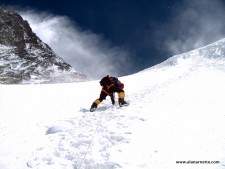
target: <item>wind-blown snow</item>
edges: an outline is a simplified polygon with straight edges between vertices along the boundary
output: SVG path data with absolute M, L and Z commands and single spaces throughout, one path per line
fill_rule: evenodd
M 25 169 L 29 168 L 38 169 L 115 169 L 119 168 L 126 169 L 190 169 L 225 168 L 225 103 L 225 80 L 224 59 L 204 57 L 198 50 L 182 55 L 173 57 L 160 65 L 132 75 L 119 78 L 125 84 L 126 100 L 131 103 L 128 107 L 118 108 L 118 105 L 112 106 L 109 98 L 102 102 L 96 112 L 89 112 L 90 105 L 99 96 L 100 88 L 98 81 L 84 82 L 69 84 L 33 85 L 0 85 L 0 116 L 1 120 L 0 127 L 0 169 Z M 219 161 L 219 164 L 177 164 L 176 161 Z

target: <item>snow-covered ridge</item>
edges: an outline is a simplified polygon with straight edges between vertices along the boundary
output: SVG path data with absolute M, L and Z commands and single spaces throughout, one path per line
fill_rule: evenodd
M 73 68 L 62 59 L 53 52 L 52 49 L 33 33 L 30 27 L 28 22 L 23 19 L 16 11 L 10 9 L 0 8 L 0 61 L 1 65 L 0 70 L 0 83 L 7 84 L 30 83 L 51 83 L 84 81 L 87 80 L 86 76 Z
M 165 61 L 157 65 L 152 67 L 142 71 L 145 71 L 151 69 L 155 69 L 168 67 L 173 66 L 182 66 L 186 65 L 187 67 L 189 64 L 190 68 L 190 69 L 194 69 L 199 68 L 202 66 L 215 66 L 216 69 L 225 69 L 224 67 L 225 61 L 225 39 L 222 39 L 218 41 L 208 45 L 191 51 L 181 54 L 173 56 L 169 58 Z

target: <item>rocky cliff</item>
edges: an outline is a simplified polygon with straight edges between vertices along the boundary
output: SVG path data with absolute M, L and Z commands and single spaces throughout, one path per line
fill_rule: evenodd
M 84 81 L 87 79 L 85 75 L 77 71 L 64 61 L 60 57 L 56 55 L 48 45 L 41 41 L 31 29 L 28 22 L 21 17 L 17 12 L 11 9 L 0 8 L 0 84 L 7 84 L 30 83 L 48 83 L 71 82 Z

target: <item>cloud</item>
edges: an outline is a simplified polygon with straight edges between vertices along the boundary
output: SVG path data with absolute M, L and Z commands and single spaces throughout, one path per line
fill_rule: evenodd
M 77 70 L 82 72 L 86 74 L 90 79 L 98 79 L 108 74 L 115 76 L 120 76 L 128 74 L 130 70 L 132 64 L 129 56 L 129 52 L 122 48 L 117 46 L 113 45 L 103 37 L 94 33 L 89 30 L 84 30 L 66 16 L 58 16 L 50 14 L 46 12 L 42 12 L 33 10 L 20 10 L 19 14 L 20 13 L 24 19 L 28 21 L 33 31 L 40 37 L 42 41 L 48 44 L 53 50 L 56 54 L 62 58 L 73 67 Z
M 157 48 L 164 51 L 171 56 L 177 54 L 201 47 L 221 39 L 225 37 L 225 8 L 223 3 L 219 0 L 183 0 L 182 2 L 172 7 L 173 11 L 171 19 L 161 25 L 158 25 L 158 29 L 155 33 L 155 38 L 159 40 L 157 43 Z

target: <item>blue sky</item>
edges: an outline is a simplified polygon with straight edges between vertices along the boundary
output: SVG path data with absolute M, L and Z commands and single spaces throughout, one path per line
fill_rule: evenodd
M 152 66 L 159 63 L 176 54 L 182 53 L 211 43 L 225 37 L 225 24 L 223 23 L 225 18 L 224 2 L 221 0 L 157 0 L 154 1 L 150 0 L 63 0 L 65 1 L 53 0 L 0 0 L 1 5 L 11 5 L 24 10 L 29 9 L 35 9 L 37 14 L 39 11 L 58 16 L 66 16 L 75 26 L 78 30 L 85 33 L 90 32 L 91 36 L 97 36 L 101 44 L 102 55 L 107 55 L 107 50 L 114 52 L 106 57 L 115 57 L 110 59 L 111 65 L 121 62 L 116 66 L 119 71 L 115 73 L 118 75 L 124 75 L 136 72 Z M 68 62 L 74 63 L 72 59 L 68 59 Z M 122 61 L 121 57 L 124 57 L 126 61 Z M 115 48 L 117 49 L 115 53 Z

